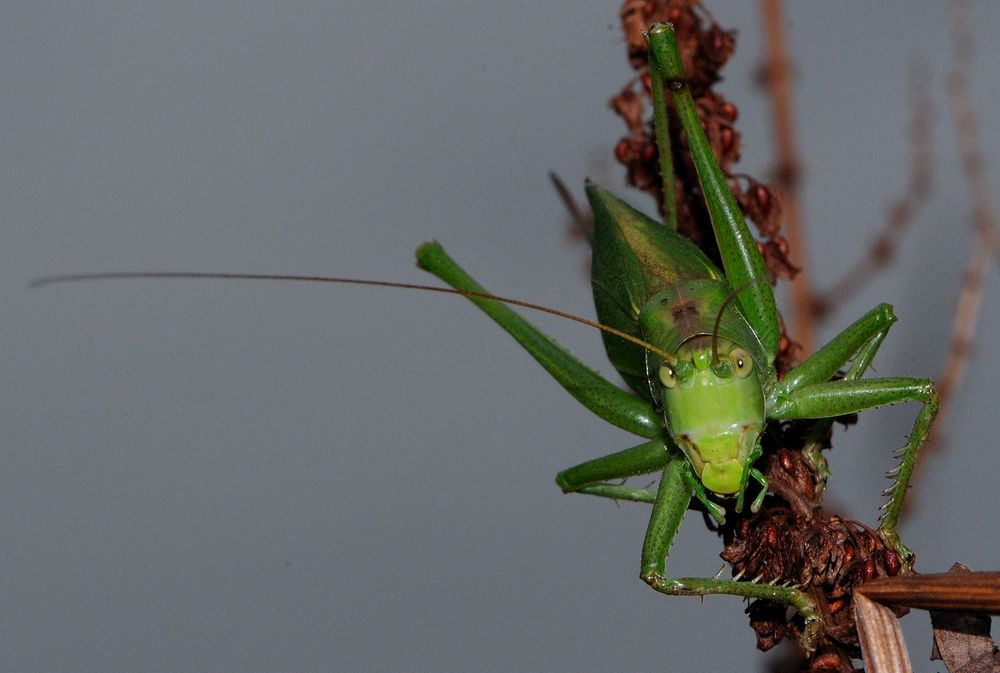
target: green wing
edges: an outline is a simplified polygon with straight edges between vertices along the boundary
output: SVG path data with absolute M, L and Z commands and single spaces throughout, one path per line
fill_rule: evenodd
M 592 283 L 598 319 L 602 323 L 643 339 L 638 318 L 647 302 L 665 289 L 696 279 L 725 281 L 723 273 L 689 240 L 643 214 L 612 194 L 592 183 L 587 183 L 586 190 L 594 214 L 595 224 L 593 247 Z M 640 347 L 604 332 L 604 344 L 611 362 L 630 386 L 644 398 L 649 399 L 645 351 Z

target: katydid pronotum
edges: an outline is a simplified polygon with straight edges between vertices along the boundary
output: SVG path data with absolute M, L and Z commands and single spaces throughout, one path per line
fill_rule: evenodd
M 761 454 L 759 436 L 768 420 L 828 418 L 909 400 L 922 404 L 899 465 L 879 532 L 885 542 L 897 550 L 906 568 L 913 558 L 895 532 L 915 458 L 937 411 L 937 399 L 930 380 L 900 377 L 860 380 L 894 321 L 891 307 L 883 304 L 871 310 L 778 382 L 774 367 L 780 325 L 774 298 L 761 257 L 706 141 L 686 86 L 671 26 L 659 23 L 649 31 L 654 92 L 668 90 L 680 122 L 687 134 L 723 261 L 722 271 L 668 225 L 653 222 L 594 184 L 587 187 L 597 226 L 594 244 L 593 283 L 595 300 L 609 358 L 634 392 L 626 392 L 588 368 L 482 288 L 434 242 L 418 248 L 418 264 L 464 294 L 520 342 L 576 399 L 603 419 L 648 440 L 632 448 L 562 470 L 555 480 L 564 491 L 649 503 L 654 505 L 641 555 L 641 578 L 657 591 L 672 595 L 728 594 L 794 605 L 805 620 L 803 646 L 811 649 L 819 632 L 818 616 L 808 596 L 794 587 L 716 578 L 667 578 L 666 555 L 692 498 L 696 498 L 716 521 L 723 521 L 727 502 L 740 512 L 749 496 L 751 510 L 758 508 L 769 487 L 754 463 Z M 252 277 L 240 274 L 120 273 L 64 276 L 39 281 L 138 276 Z M 617 483 L 625 477 L 661 472 L 657 491 Z M 662 129 L 667 115 L 666 99 L 654 97 L 654 112 Z M 849 365 L 844 380 L 830 381 L 839 369 Z M 661 132 L 661 156 L 671 156 Z M 367 281 L 311 278 L 339 282 Z

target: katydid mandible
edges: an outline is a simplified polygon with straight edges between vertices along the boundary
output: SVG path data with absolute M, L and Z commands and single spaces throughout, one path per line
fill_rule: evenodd
M 672 180 L 665 90 L 687 136 L 723 263 L 721 271 L 700 250 L 674 230 L 676 222 L 657 223 L 591 182 L 585 187 L 594 215 L 592 280 L 596 309 L 609 359 L 633 391 L 629 393 L 596 373 L 504 304 L 539 307 L 490 295 L 434 242 L 419 246 L 417 263 L 468 298 L 510 334 L 577 400 L 604 420 L 646 439 L 642 444 L 562 470 L 555 478 L 562 491 L 649 503 L 653 506 L 641 554 L 640 576 L 651 588 L 668 595 L 727 594 L 793 605 L 805 621 L 802 646 L 812 650 L 821 624 L 809 596 L 795 587 L 718 578 L 667 578 L 665 559 L 683 517 L 694 497 L 719 524 L 724 521 L 727 502 L 739 513 L 751 494 L 750 510 L 757 511 L 769 489 L 766 477 L 753 465 L 762 453 L 760 437 L 767 421 L 829 418 L 911 400 L 922 405 L 893 476 L 878 535 L 899 554 L 904 570 L 911 568 L 913 556 L 895 530 L 915 462 L 939 405 L 930 379 L 901 377 L 860 380 L 895 319 L 890 305 L 881 303 L 778 381 L 774 365 L 781 326 L 763 259 L 707 142 L 685 81 L 672 25 L 656 24 L 648 32 L 654 109 L 664 182 Z M 124 273 L 54 276 L 35 283 L 113 277 L 265 278 L 252 274 Z M 265 276 L 273 279 L 310 280 L 424 288 L 389 282 L 294 276 Z M 620 482 L 627 477 L 660 472 L 658 489 L 636 488 Z M 844 379 L 830 380 L 846 366 Z

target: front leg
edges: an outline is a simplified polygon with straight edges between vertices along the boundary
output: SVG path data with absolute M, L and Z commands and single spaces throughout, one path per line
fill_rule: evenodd
M 891 305 L 884 303 L 875 307 L 846 328 L 804 361 L 786 374 L 777 387 L 778 393 L 800 388 L 806 385 L 828 381 L 849 362 L 853 362 L 846 379 L 858 379 L 865 371 L 896 319 Z
M 675 448 L 671 451 L 663 439 L 655 439 L 619 452 L 596 458 L 566 469 L 558 473 L 555 480 L 564 493 L 581 493 L 621 500 L 650 503 L 655 502 L 655 494 L 648 489 L 627 486 L 623 483 L 607 483 L 611 480 L 623 480 L 633 476 L 653 473 L 662 469 L 680 451 Z
M 794 606 L 806 622 L 800 643 L 807 652 L 813 651 L 819 633 L 820 623 L 813 601 L 803 592 L 793 587 L 774 584 L 760 584 L 750 581 L 724 580 L 717 578 L 684 578 L 672 579 L 666 577 L 666 557 L 692 497 L 692 491 L 687 485 L 691 466 L 685 458 L 677 457 L 664 468 L 643 546 L 641 561 L 641 579 L 654 589 L 668 595 L 702 596 L 712 594 L 724 594 L 772 601 Z
M 851 366 L 844 375 L 844 380 L 857 380 L 864 374 L 896 319 L 890 304 L 883 303 L 872 309 L 841 332 L 829 342 L 786 375 L 775 387 L 769 407 L 781 396 L 809 384 L 826 382 L 850 362 Z M 833 422 L 832 417 L 817 421 L 811 430 L 802 449 L 803 455 L 816 474 L 817 484 L 815 506 L 820 504 L 830 474 L 823 451 L 824 440 Z
M 879 535 L 886 544 L 898 552 L 906 572 L 912 569 L 913 554 L 900 540 L 896 530 L 904 499 L 920 448 L 927 437 L 939 406 L 938 395 L 929 379 L 891 377 L 871 380 L 843 380 L 809 385 L 783 393 L 768 412 L 768 418 L 780 420 L 829 418 L 876 408 L 900 402 L 914 401 L 921 402 L 923 406 L 914 423 L 908 442 L 900 451 L 902 455 L 900 464 L 888 473 L 896 480 L 884 493 L 891 497 L 883 506 Z

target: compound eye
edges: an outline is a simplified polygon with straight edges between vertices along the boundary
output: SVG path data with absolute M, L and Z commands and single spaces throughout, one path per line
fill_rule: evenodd
M 677 385 L 677 379 L 675 369 L 668 363 L 664 363 L 659 366 L 658 376 L 661 383 L 665 388 L 672 389 Z
M 746 378 L 753 369 L 753 362 L 749 353 L 745 350 L 741 348 L 735 348 L 730 354 L 730 358 L 734 366 L 736 375 L 741 378 Z

